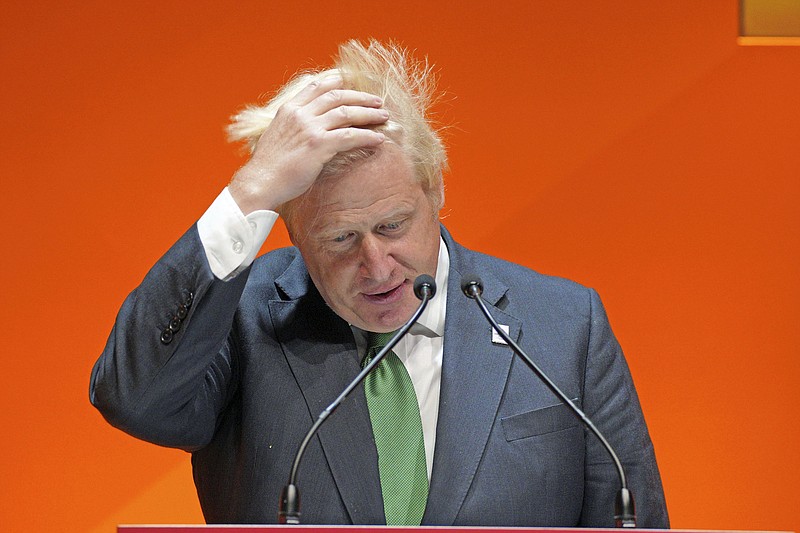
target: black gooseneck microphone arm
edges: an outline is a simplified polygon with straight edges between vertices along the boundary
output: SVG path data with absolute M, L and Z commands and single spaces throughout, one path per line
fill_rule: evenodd
M 414 293 L 421 302 L 414 314 L 400 329 L 382 350 L 378 352 L 354 379 L 330 405 L 324 409 L 310 429 L 301 443 L 296 454 L 290 473 L 288 484 L 284 488 L 281 495 L 278 518 L 280 524 L 300 525 L 300 496 L 296 481 L 298 471 L 301 460 L 310 441 L 324 422 L 392 349 L 420 317 L 430 300 L 436 294 L 436 285 L 434 280 L 431 276 L 424 274 L 417 277 L 414 282 Z
M 569 398 L 510 337 L 498 324 L 489 311 L 481 296 L 483 291 L 482 281 L 476 276 L 466 276 L 462 279 L 461 288 L 466 296 L 475 300 L 484 315 L 494 329 L 503 339 L 524 361 L 550 390 L 559 398 L 561 402 L 568 406 L 576 417 L 595 435 L 605 448 L 615 464 L 620 480 L 621 488 L 617 495 L 615 506 L 615 525 L 619 528 L 636 528 L 635 508 L 633 496 L 627 486 L 627 482 L 623 467 L 618 457 L 609 443 L 584 412 L 575 405 Z

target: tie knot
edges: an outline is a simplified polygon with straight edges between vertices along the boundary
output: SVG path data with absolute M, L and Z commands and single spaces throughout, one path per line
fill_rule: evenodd
M 395 331 L 384 333 L 367 332 L 367 350 L 368 354 L 371 350 L 379 350 L 385 346 L 392 338 L 397 332 L 397 329 Z

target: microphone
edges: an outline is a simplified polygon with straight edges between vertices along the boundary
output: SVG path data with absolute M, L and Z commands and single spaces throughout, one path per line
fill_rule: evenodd
M 299 447 L 294 460 L 287 485 L 283 489 L 279 506 L 278 520 L 280 524 L 300 525 L 300 496 L 296 481 L 299 464 L 310 441 L 325 421 L 339 406 L 347 397 L 384 358 L 417 321 L 436 292 L 436 283 L 430 275 L 424 274 L 417 277 L 414 282 L 413 291 L 415 295 L 421 302 L 417 309 L 411 317 L 398 331 L 395 335 L 370 361 L 353 380 L 331 404 L 323 410 L 302 441 Z
M 617 495 L 615 503 L 615 527 L 620 528 L 636 528 L 635 506 L 633 496 L 627 485 L 626 477 L 621 462 L 610 444 L 583 411 L 576 406 L 569 398 L 510 337 L 498 324 L 489 311 L 481 296 L 483 292 L 483 286 L 479 277 L 472 275 L 462 277 L 461 289 L 468 298 L 475 300 L 482 312 L 493 328 L 513 350 L 533 371 L 548 388 L 557 396 L 559 400 L 570 408 L 573 413 L 598 439 L 611 457 L 616 467 L 621 484 L 621 488 Z

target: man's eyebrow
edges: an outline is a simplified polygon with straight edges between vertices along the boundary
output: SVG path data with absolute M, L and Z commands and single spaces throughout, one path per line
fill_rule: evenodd
M 414 214 L 416 210 L 413 208 L 404 208 L 403 206 L 399 206 L 398 208 L 393 210 L 389 213 L 381 218 L 378 224 L 380 224 L 388 220 L 393 220 L 399 218 L 406 218 Z
M 379 225 L 385 221 L 394 219 L 407 217 L 411 216 L 417 212 L 417 208 L 409 202 L 404 201 L 399 203 L 386 213 L 377 218 L 378 222 L 374 225 Z M 356 224 L 351 224 L 346 218 L 340 219 L 337 217 L 331 217 L 335 220 L 330 220 L 322 216 L 318 216 L 315 221 L 314 227 L 318 228 L 318 233 L 323 231 L 328 228 L 344 228 L 351 227 Z
M 317 237 L 322 240 L 328 240 L 339 236 L 349 231 L 344 226 L 336 227 L 325 226 L 321 229 L 315 232 Z

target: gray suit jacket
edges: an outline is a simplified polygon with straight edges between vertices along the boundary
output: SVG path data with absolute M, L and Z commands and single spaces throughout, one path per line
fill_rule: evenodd
M 228 283 L 215 279 L 208 266 L 194 226 L 172 247 L 124 302 L 104 352 L 93 369 L 90 391 L 91 401 L 112 424 L 144 440 L 191 451 L 198 494 L 207 522 L 270 523 L 276 520 L 278 501 L 299 442 L 318 415 L 360 370 L 352 329 L 326 306 L 311 280 L 296 248 L 279 249 L 258 259 L 249 270 Z M 494 316 L 565 392 L 577 401 L 616 449 L 626 468 L 641 527 L 669 527 L 664 499 L 652 446 L 625 360 L 596 293 L 569 281 L 540 275 L 526 268 L 468 250 L 455 243 L 443 227 L 442 233 L 451 257 L 438 425 L 428 504 L 422 524 L 449 525 L 566 526 L 613 527 L 613 501 L 619 486 L 615 468 L 598 442 L 506 346 L 491 342 L 491 329 L 473 302 L 463 296 L 458 285 L 464 273 L 480 273 Z M 385 524 L 375 449 L 363 388 L 359 388 L 329 419 L 309 447 L 299 471 L 303 523 Z

